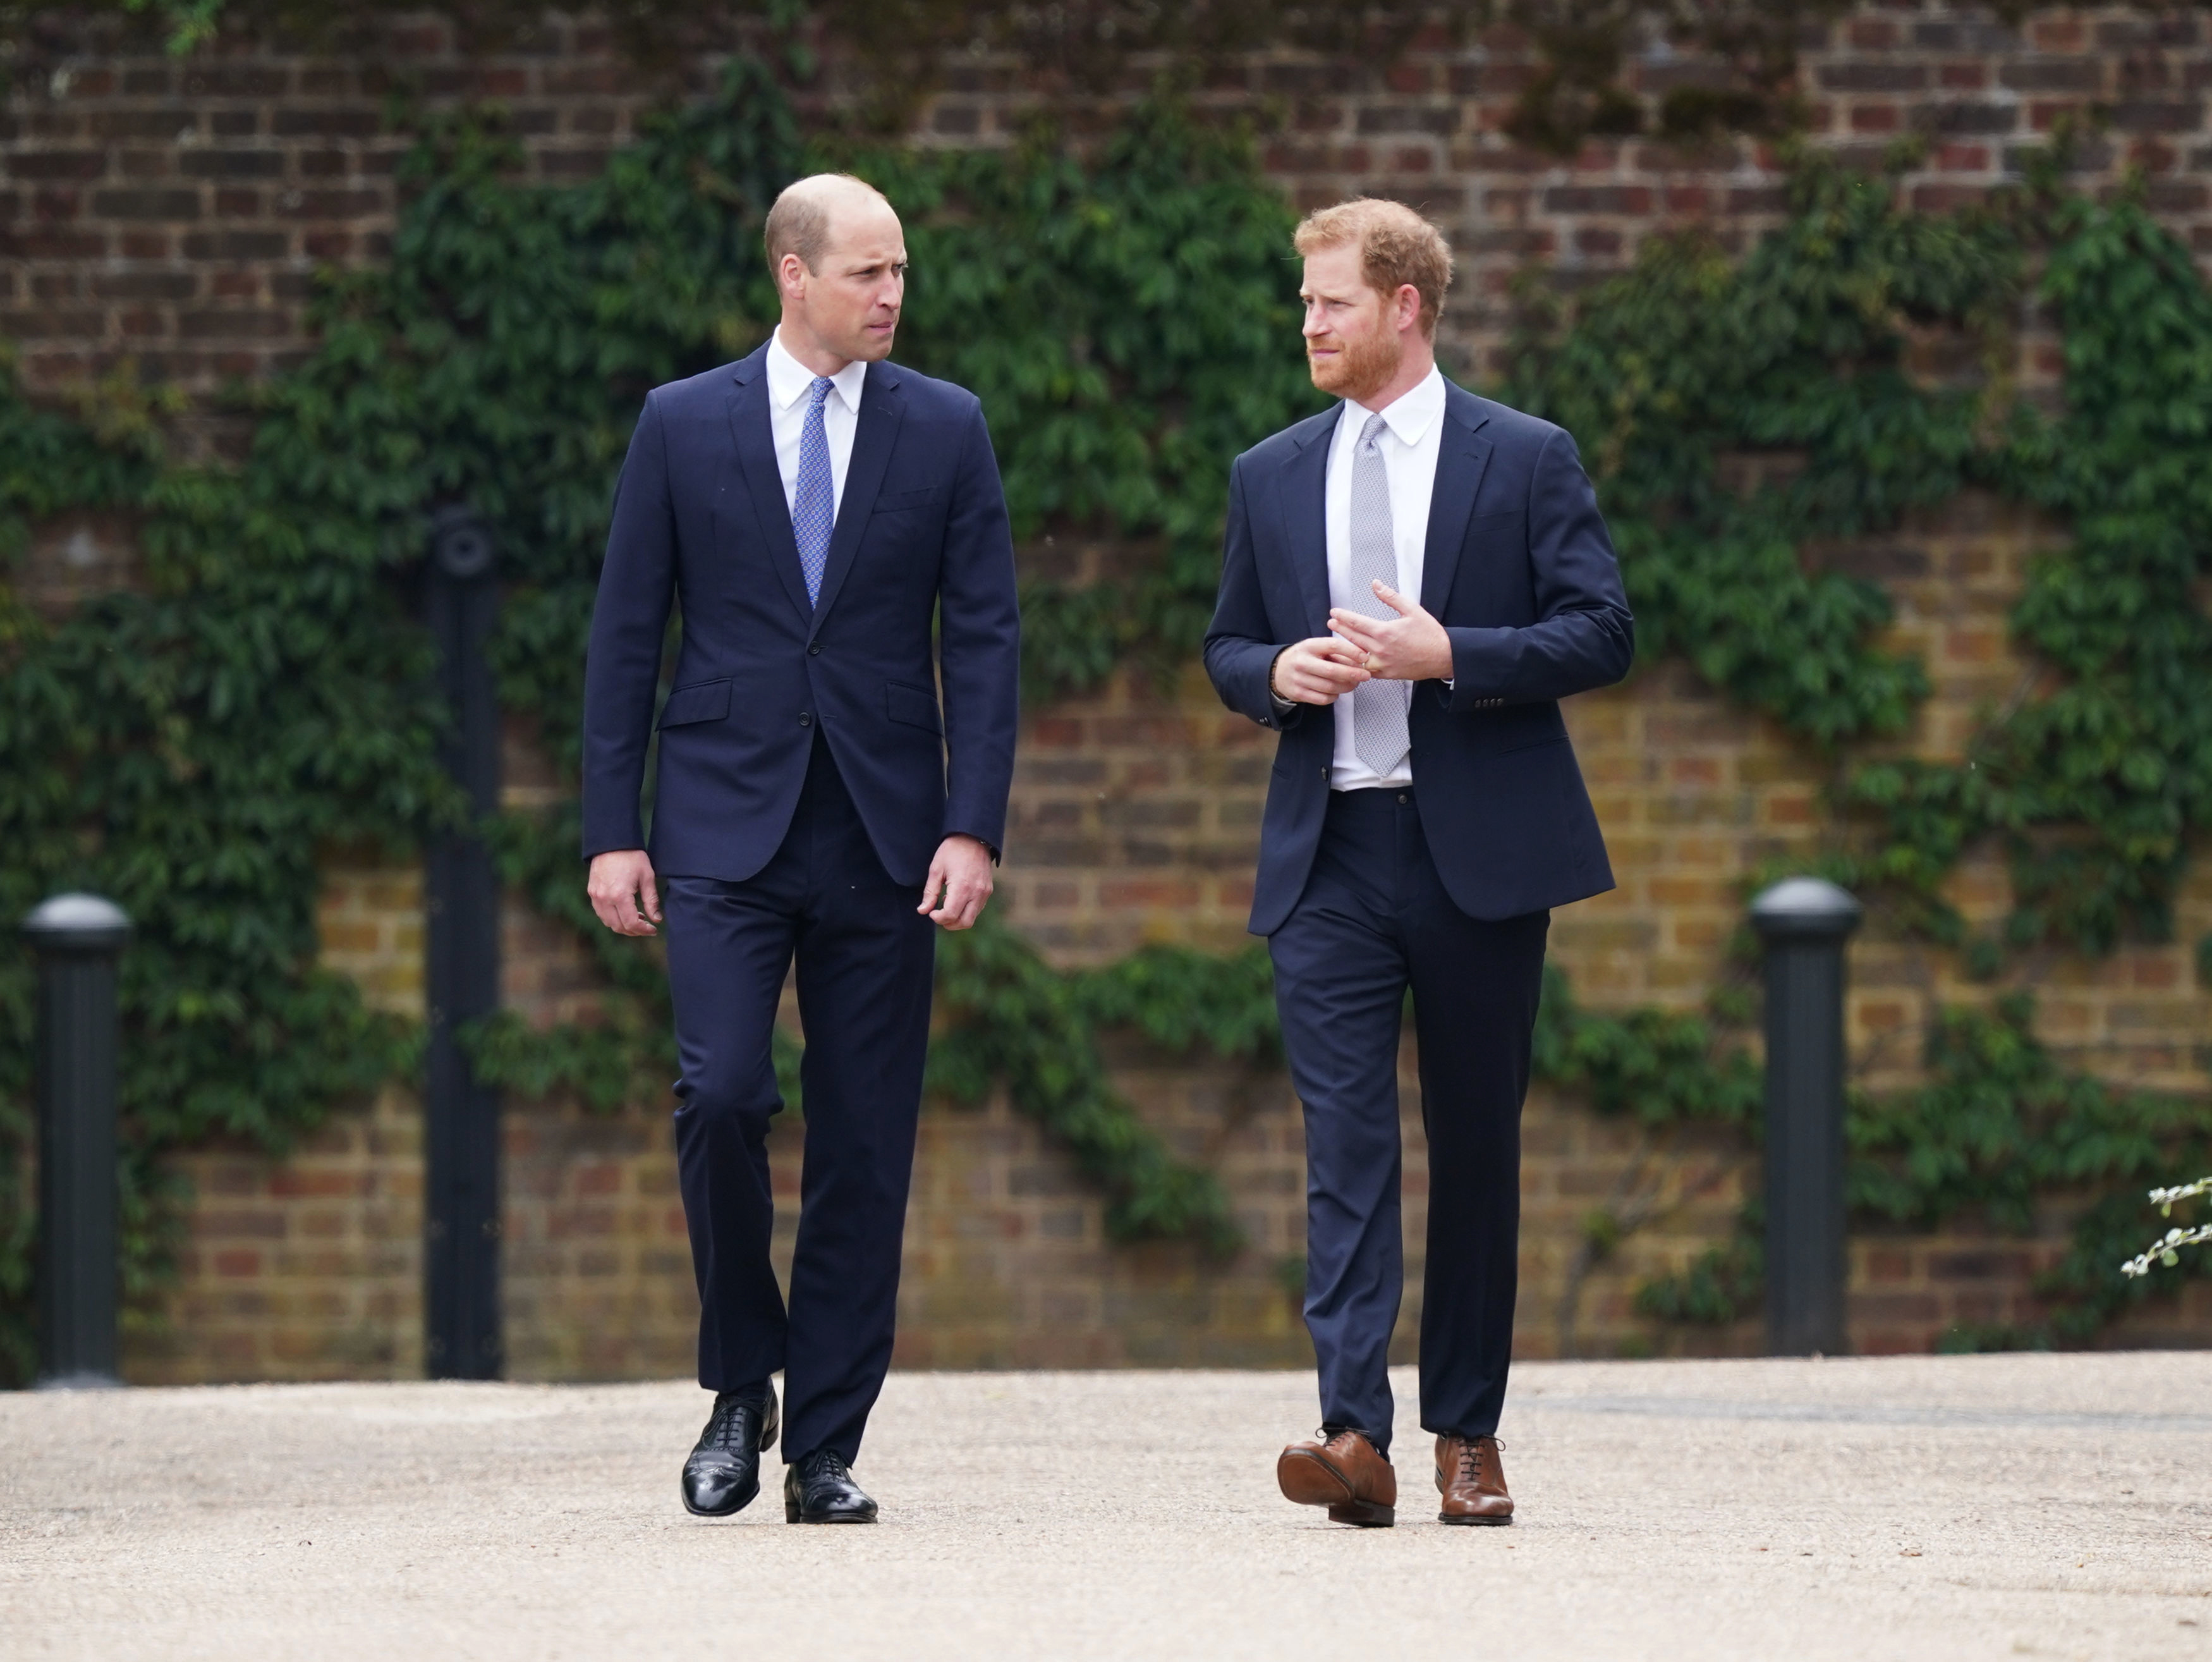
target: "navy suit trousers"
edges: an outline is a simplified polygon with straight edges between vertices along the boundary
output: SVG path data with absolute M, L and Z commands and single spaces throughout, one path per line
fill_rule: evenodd
M 1386 1365 L 1403 1284 L 1397 1062 L 1407 993 L 1413 995 L 1429 1162 L 1428 1213 L 1419 1355 L 1422 1426 L 1432 1433 L 1472 1436 L 1495 1432 L 1506 1388 L 1516 1288 L 1520 1115 L 1525 1096 L 1550 913 L 1545 910 L 1485 922 L 1453 904 L 1430 852 L 1412 788 L 1383 788 L 1330 794 L 1317 854 L 1300 898 L 1270 941 L 1286 1057 L 1304 1110 L 1309 1175 L 1307 1321 L 1316 1350 L 1323 1424 L 1362 1429 L 1387 1454 L 1395 1413 Z
M 917 912 L 921 886 L 898 885 L 887 874 L 824 744 L 817 738 L 795 814 L 776 853 L 755 877 L 735 882 L 672 874 L 665 880 L 665 935 L 680 1065 L 675 1127 L 682 1194 L 701 1303 L 699 1383 L 716 1391 L 751 1387 L 781 1369 L 785 1374 L 783 1449 L 787 1462 L 827 1448 L 852 1463 L 890 1361 L 902 1237 L 929 1026 L 935 926 Z M 800 1021 L 811 1037 L 800 1070 L 805 1133 L 799 1216 L 787 1307 L 769 1259 L 774 1203 L 765 1138 L 781 1103 L 771 1061 L 774 1019 L 794 956 Z

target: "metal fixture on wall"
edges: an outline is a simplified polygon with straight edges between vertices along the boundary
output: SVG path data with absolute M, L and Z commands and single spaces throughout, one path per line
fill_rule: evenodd
M 483 837 L 472 831 L 435 834 L 426 849 L 426 987 L 428 1021 L 425 1087 L 425 1348 L 427 1372 L 432 1378 L 498 1378 L 504 1365 L 500 1292 L 500 1102 L 496 1093 L 480 1083 L 457 1037 L 459 1028 L 497 1009 L 500 997 L 500 885 Z M 494 678 L 484 648 L 497 619 L 496 545 L 489 524 L 466 506 L 452 506 L 435 515 L 427 579 L 427 612 L 438 648 L 440 684 L 453 718 L 441 748 L 442 760 L 477 819 L 497 811 L 500 790 L 500 725 Z
M 1773 885 L 1753 899 L 1750 917 L 1765 944 L 1765 1269 L 1768 1351 L 1774 1355 L 1841 1354 L 1847 1348 L 1844 1103 L 1845 941 L 1862 919 L 1861 907 L 1850 893 L 1824 880 L 1800 877 Z
M 118 1386 L 118 956 L 132 929 L 129 917 L 110 900 L 86 892 L 52 896 L 29 913 L 20 926 L 39 955 L 40 972 L 35 1057 L 40 1162 L 39 1254 L 37 1283 L 38 1384 L 42 1390 Z

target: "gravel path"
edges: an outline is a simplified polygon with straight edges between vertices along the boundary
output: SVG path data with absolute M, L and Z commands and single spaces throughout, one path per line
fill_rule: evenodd
M 790 1528 L 772 1494 L 730 1522 L 692 1520 L 677 1501 L 676 1473 L 708 1400 L 689 1383 L 592 1387 L 408 1384 L 0 1395 L 0 1658 L 143 1659 L 693 1659 L 1480 1658 L 1587 1659 L 2114 1658 L 2212 1658 L 2212 1354 L 1524 1365 L 1503 1429 L 1521 1519 L 1510 1530 L 1445 1529 L 1433 1523 L 1427 1455 L 1400 1376 L 1401 1525 L 1372 1532 L 1336 1528 L 1274 1493 L 1273 1453 L 1314 1417 L 1310 1379 L 1290 1373 L 898 1374 L 890 1383 L 857 1472 L 885 1509 L 876 1529 Z

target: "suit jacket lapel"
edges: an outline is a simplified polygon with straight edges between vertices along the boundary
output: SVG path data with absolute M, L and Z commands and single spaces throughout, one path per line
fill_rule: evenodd
M 1301 446 L 1285 466 L 1277 500 L 1282 517 L 1282 532 L 1306 611 L 1305 627 L 1308 638 L 1326 635 L 1330 591 L 1326 539 L 1327 468 L 1338 415 L 1333 411 L 1310 419 Z
M 763 346 L 736 366 L 727 399 L 728 415 L 744 480 L 768 559 L 803 621 L 811 611 L 807 599 L 787 499 L 775 453 Z
M 813 612 L 813 629 L 816 633 L 837 597 L 862 541 L 893 450 L 904 410 L 896 370 L 884 362 L 870 363 L 864 381 L 854 442 L 827 559 L 819 601 Z
M 1479 490 L 1493 447 L 1478 430 L 1488 419 L 1480 400 L 1449 382 L 1425 546 L 1420 605 L 1433 614 L 1439 612 L 1449 594 Z

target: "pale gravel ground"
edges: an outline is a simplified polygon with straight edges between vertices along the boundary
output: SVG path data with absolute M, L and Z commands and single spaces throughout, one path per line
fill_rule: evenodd
M 1409 1376 L 1401 1374 L 1401 1525 L 1376 1532 L 1334 1528 L 1274 1493 L 1273 1453 L 1314 1417 L 1310 1379 L 1290 1373 L 899 1374 L 890 1382 L 859 1471 L 886 1513 L 874 1530 L 789 1528 L 772 1493 L 726 1524 L 690 1519 L 676 1501 L 676 1472 L 707 1402 L 689 1383 L 604 1387 L 435 1385 L 283 1386 L 0 1397 L 0 1658 L 143 1659 L 792 1659 L 1371 1658 L 1887 1659 L 2212 1658 L 2212 1355 L 1524 1365 L 1503 1428 L 1522 1520 L 1508 1531 L 1436 1525 Z

